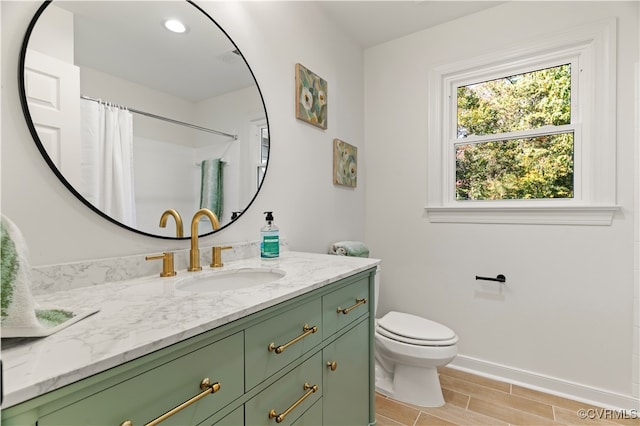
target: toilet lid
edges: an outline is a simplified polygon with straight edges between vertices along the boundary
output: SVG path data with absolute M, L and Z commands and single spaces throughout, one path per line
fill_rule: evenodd
M 440 342 L 441 344 L 445 341 L 457 340 L 456 335 L 452 330 L 445 326 L 436 322 L 421 317 L 406 313 L 391 311 L 378 320 L 378 326 L 385 331 L 393 335 L 406 338 L 408 342 L 415 341 Z

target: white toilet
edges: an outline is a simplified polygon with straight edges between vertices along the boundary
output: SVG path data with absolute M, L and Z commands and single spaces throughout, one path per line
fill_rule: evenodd
M 427 407 L 437 407 L 445 404 L 436 367 L 447 365 L 457 354 L 457 335 L 449 328 L 436 322 L 417 316 L 405 313 L 391 311 L 376 321 L 375 332 L 375 375 L 376 391 L 399 401 Z M 380 279 L 377 271 L 375 285 L 375 307 L 377 312 Z

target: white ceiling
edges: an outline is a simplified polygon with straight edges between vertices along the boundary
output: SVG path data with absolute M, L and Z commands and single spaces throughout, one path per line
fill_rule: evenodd
M 195 102 L 255 84 L 241 57 L 231 53 L 234 47 L 206 16 L 185 2 L 161 1 L 129 1 L 56 1 L 55 4 L 75 13 L 76 47 L 76 59 L 80 65 L 88 66 Z M 503 1 L 413 0 L 369 1 L 312 1 L 339 27 L 364 48 L 370 47 L 421 30 L 503 3 Z M 161 28 L 161 20 L 169 16 L 181 16 L 190 26 L 190 31 L 185 35 L 176 36 Z
M 364 49 L 379 44 L 452 20 L 501 4 L 506 1 L 495 1 L 419 0 L 363 1 L 347 0 L 343 1 L 317 1 L 318 6 L 341 28 L 355 39 Z
M 241 57 L 233 53 L 235 47 L 228 38 L 209 18 L 187 2 L 173 1 L 92 1 L 57 1 L 52 3 L 74 13 L 74 48 L 76 65 L 89 67 L 181 98 L 195 102 L 256 84 Z M 186 34 L 174 34 L 164 29 L 161 22 L 167 18 L 179 18 L 190 28 Z

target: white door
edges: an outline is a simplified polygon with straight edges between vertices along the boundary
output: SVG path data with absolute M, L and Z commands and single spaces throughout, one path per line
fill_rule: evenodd
M 41 142 L 52 161 L 61 173 L 72 186 L 79 189 L 80 179 L 80 76 L 79 68 L 74 65 L 29 49 L 25 59 L 25 91 L 31 117 Z

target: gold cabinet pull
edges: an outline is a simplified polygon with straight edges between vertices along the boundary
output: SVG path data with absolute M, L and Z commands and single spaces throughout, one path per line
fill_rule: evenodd
M 338 366 L 336 361 L 327 361 L 326 365 L 331 371 L 335 371 L 336 370 Z
M 318 390 L 318 385 L 311 385 L 308 383 L 304 383 L 303 388 L 307 392 L 301 397 L 292 405 L 286 410 L 278 415 L 275 409 L 271 409 L 269 413 L 269 419 L 275 418 L 276 423 L 280 423 L 284 420 L 287 415 L 297 407 L 307 398 Z
M 275 351 L 276 354 L 280 354 L 288 347 L 292 345 L 306 337 L 311 334 L 317 332 L 318 328 L 317 326 L 310 327 L 307 323 L 303 327 L 303 334 L 284 344 L 277 347 L 274 342 L 270 343 L 268 347 L 268 351 L 271 352 Z
M 148 423 L 144 426 L 154 426 L 174 415 L 206 396 L 214 393 L 220 390 L 221 386 L 218 382 L 212 383 L 209 378 L 204 378 L 200 384 L 200 389 L 203 391 L 174 408 Z M 133 422 L 130 420 L 126 420 L 119 425 L 122 426 L 133 426 Z
M 356 298 L 356 304 L 355 304 L 348 308 L 344 308 L 344 309 L 340 307 L 337 308 L 337 313 L 341 313 L 345 315 L 346 315 L 351 311 L 361 305 L 366 303 L 367 299 L 366 298 L 362 298 L 360 299 Z

